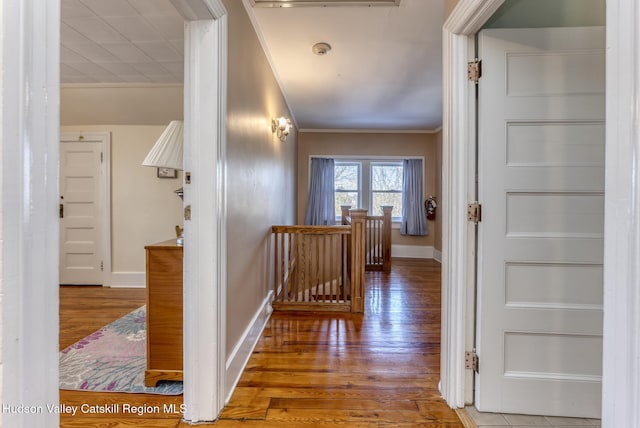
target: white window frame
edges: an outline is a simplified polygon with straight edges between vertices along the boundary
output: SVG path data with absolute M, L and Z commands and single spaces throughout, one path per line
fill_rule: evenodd
M 373 205 L 373 196 L 374 192 L 383 193 L 400 193 L 402 198 L 404 183 L 401 186 L 400 191 L 375 191 L 373 188 L 373 183 L 372 179 L 374 166 L 391 166 L 404 168 L 402 160 L 371 160 L 369 163 L 369 179 L 368 186 L 369 184 L 368 194 L 369 202 L 368 200 L 369 212 L 373 215 L 382 215 L 382 213 L 375 213 Z M 392 223 L 399 223 L 402 217 L 402 213 L 399 207 L 394 207 L 392 214 Z M 423 166 L 423 182 L 424 180 L 424 164 Z
M 358 175 L 357 182 L 357 189 L 341 190 L 342 191 L 337 190 L 334 183 L 334 195 L 339 192 L 351 192 L 356 191 L 358 195 L 357 198 L 357 202 L 358 206 L 353 208 L 357 208 L 363 206 L 363 181 L 362 177 L 363 169 L 363 165 L 361 161 L 357 160 L 345 160 L 335 159 L 335 166 L 340 164 L 345 165 L 352 165 L 357 166 L 358 170 L 357 175 Z M 336 224 L 340 224 L 342 222 L 342 218 L 341 214 L 336 214 Z M 334 177 L 335 179 L 335 172 Z
M 357 208 L 364 207 L 371 211 L 371 163 L 383 164 L 386 163 L 392 164 L 396 164 L 406 159 L 422 159 L 422 170 L 425 189 L 427 184 L 426 179 L 425 160 L 425 156 L 351 156 L 337 155 L 333 156 L 329 155 L 311 155 L 309 158 L 309 166 L 311 158 L 330 158 L 335 160 L 336 164 L 343 163 L 361 163 L 360 188 L 361 186 L 359 207 L 352 207 L 353 209 Z M 401 221 L 401 214 L 398 210 L 394 208 L 393 217 L 393 227 L 397 229 Z M 341 216 L 336 216 L 336 222 L 341 222 Z

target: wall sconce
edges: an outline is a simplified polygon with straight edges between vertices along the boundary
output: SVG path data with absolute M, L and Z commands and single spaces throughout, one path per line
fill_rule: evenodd
M 290 131 L 292 125 L 290 119 L 283 117 L 272 120 L 272 132 L 275 133 L 282 143 L 287 140 L 286 139 Z

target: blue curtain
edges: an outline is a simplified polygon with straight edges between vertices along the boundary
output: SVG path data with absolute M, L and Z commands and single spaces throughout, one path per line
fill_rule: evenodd
M 318 158 L 312 158 L 311 160 L 309 196 L 305 216 L 305 225 L 335 225 L 334 167 L 335 163 L 334 159 Z
M 423 207 L 423 184 L 422 159 L 405 159 L 403 165 L 402 219 L 400 229 L 401 235 L 427 235 L 428 232 L 425 214 Z

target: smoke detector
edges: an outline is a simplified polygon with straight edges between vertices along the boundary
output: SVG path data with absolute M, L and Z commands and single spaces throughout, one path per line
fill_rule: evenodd
M 331 47 L 328 43 L 322 42 L 320 42 L 313 45 L 312 48 L 313 53 L 317 55 L 322 56 L 326 55 L 331 49 Z

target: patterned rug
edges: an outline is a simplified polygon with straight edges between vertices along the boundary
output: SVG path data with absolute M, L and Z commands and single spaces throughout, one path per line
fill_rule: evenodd
M 145 387 L 144 382 L 144 375 L 146 367 L 146 331 L 145 306 L 144 306 L 111 323 L 60 352 L 59 380 L 61 389 L 74 390 L 158 394 L 165 395 L 178 395 L 183 393 L 183 382 L 160 381 L 156 387 Z

